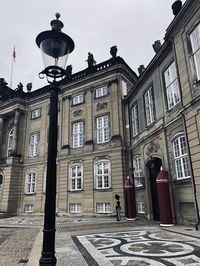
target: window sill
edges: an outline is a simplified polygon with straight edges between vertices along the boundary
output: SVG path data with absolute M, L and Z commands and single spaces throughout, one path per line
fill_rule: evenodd
M 36 120 L 42 117 L 40 116 L 36 117 L 33 117 L 35 118 L 31 117 L 31 120 Z
M 84 100 L 83 102 L 75 104 L 71 104 L 71 107 L 76 107 L 84 104 L 85 102 Z
M 26 196 L 35 196 L 36 195 L 36 191 L 35 193 L 25 193 Z
M 79 190 L 68 190 L 68 193 L 78 193 L 83 192 L 83 189 Z
M 105 98 L 111 95 L 107 94 L 102 96 L 96 97 L 95 95 L 94 100 L 100 100 Z
M 156 121 L 155 119 L 154 121 L 147 125 L 146 125 L 145 129 L 147 130 L 150 129 L 154 124 L 155 126 Z
M 99 192 L 108 192 L 112 191 L 112 188 L 95 188 L 94 191 Z
M 178 111 L 181 107 L 181 103 L 179 100 L 179 102 L 169 109 L 166 110 L 166 113 L 168 116 L 172 113 Z
M 190 184 L 191 182 L 191 177 L 187 177 L 189 178 L 184 178 L 175 180 L 172 182 L 176 185 L 183 184 Z
M 141 186 L 135 186 L 136 191 L 137 190 L 141 190 L 145 189 L 145 186 L 143 185 L 139 185 Z

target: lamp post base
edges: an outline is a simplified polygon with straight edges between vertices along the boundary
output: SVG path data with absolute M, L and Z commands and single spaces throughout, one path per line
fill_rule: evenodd
M 57 262 L 57 260 L 54 254 L 53 255 L 48 253 L 48 251 L 46 254 L 42 254 L 41 259 L 40 257 L 39 265 L 42 266 L 48 266 L 46 265 L 51 266 L 55 266 Z

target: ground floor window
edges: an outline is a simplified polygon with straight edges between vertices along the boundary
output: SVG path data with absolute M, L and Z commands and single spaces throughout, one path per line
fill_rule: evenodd
M 32 213 L 33 211 L 33 204 L 25 204 L 24 212 L 27 213 Z
M 97 213 L 110 213 L 111 211 L 111 207 L 110 203 L 97 203 L 96 207 Z
M 145 213 L 145 207 L 144 202 L 137 202 L 137 205 L 138 213 Z
M 70 213 L 80 213 L 81 211 L 81 203 L 72 203 L 70 204 L 69 205 L 69 209 Z

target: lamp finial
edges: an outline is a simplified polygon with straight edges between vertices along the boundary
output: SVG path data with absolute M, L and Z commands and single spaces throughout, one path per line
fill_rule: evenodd
M 61 15 L 59 14 L 61 13 L 55 13 L 56 20 L 57 19 L 59 19 Z

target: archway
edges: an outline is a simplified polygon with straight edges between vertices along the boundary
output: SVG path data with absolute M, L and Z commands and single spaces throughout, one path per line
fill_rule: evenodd
M 159 203 L 158 199 L 158 195 L 156 179 L 160 170 L 161 165 L 162 167 L 162 160 L 158 158 L 154 157 L 150 159 L 147 164 L 147 167 L 149 174 L 150 191 L 151 195 L 151 203 L 153 215 L 153 220 L 158 221 L 160 220 Z

